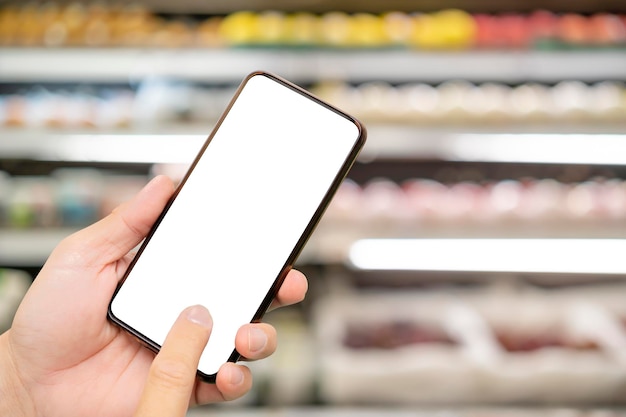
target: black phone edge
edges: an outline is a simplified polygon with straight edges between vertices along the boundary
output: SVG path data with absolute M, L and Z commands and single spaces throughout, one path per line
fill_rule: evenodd
M 107 312 L 107 318 L 113 323 L 129 333 L 144 346 L 156 354 L 160 349 L 160 345 L 116 317 L 112 311 L 112 303 L 124 282 L 165 216 L 184 185 L 233 106 L 248 81 L 255 76 L 265 76 L 310 99 L 352 122 L 358 129 L 359 134 L 354 145 L 311 219 L 268 292 L 250 322 L 254 323 L 260 321 L 276 296 L 282 284 L 322 217 L 334 195 L 352 167 L 367 138 L 367 132 L 365 127 L 360 121 L 317 97 L 305 89 L 275 74 L 262 70 L 258 70 L 247 75 L 241 83 L 196 156 L 176 189 L 150 230 L 117 286 L 108 305 Z M 217 374 L 206 374 L 197 369 L 197 374 L 204 382 L 215 383 Z M 242 358 L 235 348 L 226 362 L 235 362 Z

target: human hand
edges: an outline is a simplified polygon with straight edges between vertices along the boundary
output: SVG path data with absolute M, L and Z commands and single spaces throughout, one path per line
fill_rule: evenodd
M 135 339 L 106 319 L 107 306 L 118 283 L 132 259 L 131 250 L 143 239 L 173 193 L 173 183 L 165 177 L 156 177 L 131 201 L 122 205 L 101 221 L 64 239 L 52 253 L 19 307 L 11 329 L 0 337 L 0 415 L 44 415 L 48 417 L 95 416 L 130 416 L 136 410 L 155 355 L 140 345 Z M 188 401 L 190 405 L 235 399 L 245 394 L 251 388 L 251 374 L 244 365 L 228 363 L 220 367 L 215 384 L 208 384 L 195 379 Z M 268 324 L 256 323 L 243 326 L 237 334 L 235 345 L 243 357 L 252 360 L 264 358 L 272 354 L 276 346 L 276 331 Z M 272 306 L 277 307 L 302 301 L 308 284 L 304 275 L 294 270 L 288 274 Z M 176 371 L 173 361 L 168 364 L 173 376 L 182 378 L 188 373 Z
M 139 404 L 133 417 L 184 417 L 188 408 L 190 398 L 194 388 L 196 377 L 196 372 L 201 354 L 209 339 L 213 324 L 210 314 L 203 306 L 193 306 L 184 310 L 171 328 L 159 352 L 153 361 L 150 370 Z

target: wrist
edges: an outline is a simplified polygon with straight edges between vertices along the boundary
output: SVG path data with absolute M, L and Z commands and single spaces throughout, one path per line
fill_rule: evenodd
M 12 353 L 11 346 L 9 340 L 9 332 L 0 335 L 0 416 L 33 417 L 36 415 L 35 408 L 28 391 L 22 381 Z

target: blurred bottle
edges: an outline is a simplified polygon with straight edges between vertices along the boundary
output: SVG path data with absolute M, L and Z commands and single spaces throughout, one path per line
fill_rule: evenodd
M 102 196 L 103 182 L 102 172 L 94 169 L 86 169 L 66 168 L 55 170 L 52 175 L 57 181 L 56 195 L 58 210 L 61 222 L 64 226 L 77 227 L 82 227 L 90 224 L 99 219 L 100 208 Z
M 55 183 L 51 178 L 30 176 L 31 177 L 16 177 L 12 179 L 13 184 L 10 190 L 10 195 L 8 199 L 7 210 L 8 226 L 15 228 L 52 227 L 59 224 L 56 205 L 55 194 Z

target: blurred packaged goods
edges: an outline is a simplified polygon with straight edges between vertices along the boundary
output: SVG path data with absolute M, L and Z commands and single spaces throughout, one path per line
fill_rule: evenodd
M 484 225 L 501 223 L 505 221 L 527 223 L 533 222 L 546 224 L 565 221 L 572 225 L 579 221 L 601 220 L 617 224 L 626 217 L 626 182 L 620 179 L 594 178 L 584 182 L 564 183 L 551 179 L 534 179 L 473 182 L 443 183 L 432 179 L 414 178 L 399 184 L 385 178 L 374 178 L 361 186 L 350 180 L 343 181 L 326 214 L 324 222 L 388 226 L 392 224 L 417 225 L 453 222 L 478 223 Z M 66 168 L 56 170 L 49 176 L 11 176 L 0 172 L 0 225 L 17 228 L 87 225 L 105 215 L 118 205 L 130 198 L 145 184 L 148 178 L 142 175 L 117 175 L 91 169 Z M 180 178 L 183 168 L 169 173 Z
M 104 174 L 100 171 L 93 169 L 64 168 L 55 170 L 48 176 L 10 176 L 0 171 L 0 227 L 20 229 L 63 227 L 80 227 L 88 225 L 106 215 L 115 207 L 134 196 L 147 181 L 146 176 Z
M 34 86 L 9 94 L 0 95 L 0 126 L 15 128 L 37 128 L 86 130 L 95 129 L 150 128 L 192 121 L 200 123 L 215 122 L 227 104 L 236 87 L 194 87 L 182 82 L 171 82 L 164 80 L 148 79 L 135 89 L 110 87 L 96 88 L 80 87 L 63 89 Z
M 605 81 L 594 84 L 587 84 L 576 81 L 563 81 L 553 85 L 544 85 L 536 83 L 525 83 L 513 86 L 489 82 L 480 84 L 452 80 L 436 85 L 421 83 L 410 83 L 395 85 L 379 81 L 354 85 L 332 82 L 322 83 L 312 88 L 320 97 L 368 121 L 420 124 L 429 123 L 486 123 L 494 125 L 522 121 L 526 123 L 551 122 L 590 123 L 604 121 L 626 121 L 626 91 L 622 83 Z
M 484 126 L 501 126 L 507 123 L 554 123 L 597 124 L 603 122 L 620 123 L 626 121 L 626 88 L 623 83 L 607 81 L 591 84 L 574 81 L 564 81 L 554 85 L 528 83 L 512 86 L 495 83 L 474 84 L 462 81 L 450 81 L 435 85 L 423 83 L 409 83 L 394 85 L 378 81 L 353 85 L 335 82 L 323 82 L 310 87 L 318 96 L 370 123 L 399 123 L 413 125 L 439 125 L 479 123 Z M 175 82 L 164 79 L 147 79 L 135 89 L 108 87 L 97 88 L 81 87 L 63 89 L 51 87 L 35 86 L 0 96 L 0 126 L 60 129 L 85 129 L 148 128 L 187 123 L 212 123 L 216 121 L 234 93 L 235 86 L 205 87 L 179 81 Z
M 88 4 L 76 2 L 68 4 L 46 2 L 44 3 L 30 2 L 22 6 L 5 6 L 0 11 L 0 44 L 20 46 L 77 46 L 100 47 L 106 46 L 143 47 L 151 46 L 166 47 L 176 47 L 185 46 L 212 41 L 207 36 L 207 31 L 210 26 L 207 21 L 199 27 L 196 22 L 183 19 L 166 20 L 137 5 L 108 5 L 101 3 Z
M 496 223 L 504 220 L 526 222 L 544 222 L 570 220 L 572 225 L 578 220 L 602 219 L 618 221 L 626 216 L 626 183 L 619 179 L 606 179 L 598 178 L 578 183 L 562 183 L 552 179 L 534 179 L 475 182 L 471 181 L 447 184 L 430 179 L 409 179 L 401 184 L 382 178 L 374 178 L 362 186 L 348 180 L 342 184 L 328 210 L 327 215 L 329 221 L 361 222 L 365 225 L 374 221 L 403 223 L 420 222 L 444 222 L 454 221 L 477 222 L 487 225 L 491 222 Z
M 448 9 L 430 13 L 390 11 L 382 14 L 331 12 L 315 14 L 305 12 L 287 13 L 276 11 L 253 12 L 241 11 L 222 16 L 165 18 L 135 4 L 125 5 L 108 5 L 104 3 L 79 3 L 29 2 L 23 5 L 4 6 L 0 10 L 0 45 L 22 46 L 161 47 L 285 46 L 292 47 L 347 48 L 383 48 L 398 47 L 429 50 L 455 50 L 473 48 L 540 48 L 621 47 L 626 43 L 626 25 L 624 16 L 607 13 L 597 13 L 590 16 L 570 13 L 558 14 L 543 10 L 527 14 L 514 13 L 496 14 L 472 14 L 456 9 Z
M 625 312 L 620 297 L 625 288 L 620 284 L 615 286 L 564 290 L 554 292 L 535 289 L 433 291 L 429 292 L 357 293 L 332 296 L 316 305 L 314 325 L 320 350 L 320 391 L 325 401 L 337 404 L 471 404 L 620 404 L 624 402 L 623 391 L 626 387 L 625 355 L 626 331 L 620 321 Z

